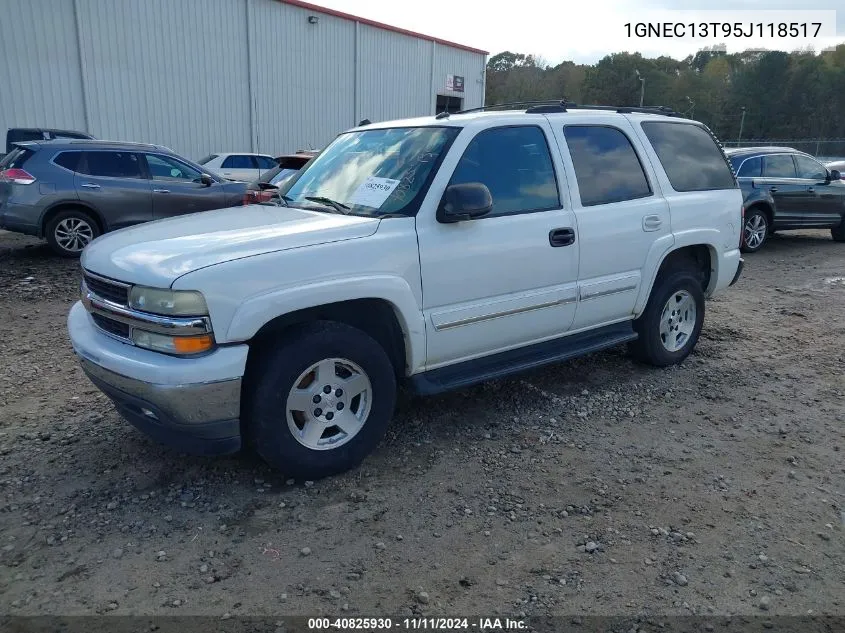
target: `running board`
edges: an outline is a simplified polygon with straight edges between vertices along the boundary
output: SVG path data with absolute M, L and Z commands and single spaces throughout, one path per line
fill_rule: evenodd
M 409 378 L 408 383 L 411 390 L 420 395 L 430 395 L 466 387 L 489 380 L 496 379 L 537 368 L 549 364 L 571 359 L 636 340 L 639 336 L 633 329 L 631 320 L 623 322 L 496 354 L 417 374 Z

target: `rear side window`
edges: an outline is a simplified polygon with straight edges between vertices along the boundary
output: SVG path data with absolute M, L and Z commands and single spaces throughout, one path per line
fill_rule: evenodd
M 795 166 L 791 155 L 784 154 L 778 155 L 766 155 L 764 161 L 764 176 L 772 178 L 796 178 Z
M 23 148 L 15 148 L 0 161 L 0 169 L 11 169 L 16 168 L 20 169 L 33 154 L 31 150 Z
M 628 137 L 619 129 L 607 126 L 586 126 L 573 125 L 564 127 L 564 133 L 574 166 L 580 194 L 581 205 L 585 207 L 651 196 L 652 192 L 638 157 Z
M 256 169 L 251 156 L 243 155 L 230 155 L 223 161 L 222 168 L 227 169 Z
M 736 188 L 737 184 L 723 153 L 710 133 L 699 125 L 680 123 L 651 121 L 642 123 L 642 128 L 652 145 L 668 177 L 673 190 L 681 192 L 715 190 Z
M 738 159 L 738 166 L 737 177 L 760 177 L 762 174 L 762 158 L 758 156 L 754 157 L 743 159 L 742 158 Z
M 79 167 L 79 172 L 93 176 L 123 178 L 142 178 L 140 162 L 137 154 L 128 152 L 100 151 L 85 152 L 85 156 Z
M 64 168 L 75 172 L 77 171 L 81 156 L 81 152 L 73 151 L 59 153 L 53 160 L 54 163 Z

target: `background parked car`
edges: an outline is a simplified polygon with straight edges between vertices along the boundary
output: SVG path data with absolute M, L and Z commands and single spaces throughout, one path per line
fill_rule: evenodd
M 754 252 L 761 248 L 772 231 L 808 228 L 830 228 L 834 241 L 845 241 L 845 226 L 842 219 L 845 214 L 845 181 L 840 180 L 838 171 L 832 171 L 811 156 L 787 147 L 758 147 L 726 150 L 743 192 L 745 212 L 742 249 L 746 252 Z
M 242 200 L 246 184 L 226 181 L 217 175 L 205 173 L 201 167 L 161 146 L 89 140 L 56 140 L 19 143 L 0 164 L 0 228 L 45 238 L 57 254 L 70 257 L 77 256 L 89 242 L 102 233 L 135 224 L 182 214 L 238 205 Z
M 11 128 L 7 130 L 5 153 L 0 155 L 0 159 L 12 151 L 15 143 L 40 140 L 71 139 L 93 139 L 94 137 L 88 134 L 82 132 L 49 128 Z
M 277 163 L 272 156 L 261 154 L 239 153 L 218 153 L 207 156 L 199 162 L 206 170 L 210 170 L 227 179 L 247 182 L 251 182 L 260 177 L 263 172 L 275 168 Z
M 279 156 L 275 159 L 277 166 L 273 169 L 264 172 L 258 180 L 250 183 L 244 194 L 243 205 L 253 204 L 270 201 L 276 191 L 293 177 L 313 158 L 317 155 L 318 151 L 299 151 L 295 154 Z

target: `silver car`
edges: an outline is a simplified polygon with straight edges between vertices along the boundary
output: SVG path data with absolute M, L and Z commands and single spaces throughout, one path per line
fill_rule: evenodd
M 240 205 L 247 184 L 226 181 L 216 174 L 205 173 L 202 168 L 162 146 L 93 140 L 55 140 L 17 143 L 14 150 L 0 161 L 0 228 L 44 238 L 55 252 L 65 257 L 77 257 L 88 243 L 102 233 L 136 224 L 183 214 Z

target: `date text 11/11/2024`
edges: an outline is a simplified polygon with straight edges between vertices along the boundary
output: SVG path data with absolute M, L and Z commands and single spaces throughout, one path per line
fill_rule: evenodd
M 524 630 L 528 627 L 524 620 L 518 619 L 494 617 L 490 618 L 481 617 L 477 618 L 441 618 L 437 617 L 393 618 L 308 618 L 308 630 L 358 630 L 369 631 L 394 629 L 399 630 L 474 630 L 484 633 L 492 631 L 509 630 Z

